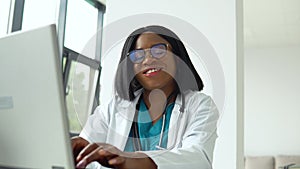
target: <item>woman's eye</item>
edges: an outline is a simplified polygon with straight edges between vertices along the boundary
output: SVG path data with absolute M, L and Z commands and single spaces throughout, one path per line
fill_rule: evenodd
M 154 49 L 152 53 L 155 55 L 163 55 L 165 52 L 165 50 L 161 49 L 155 49 L 155 51 Z
M 138 59 L 142 58 L 143 57 L 143 53 L 139 52 L 138 51 L 135 55 L 135 58 Z

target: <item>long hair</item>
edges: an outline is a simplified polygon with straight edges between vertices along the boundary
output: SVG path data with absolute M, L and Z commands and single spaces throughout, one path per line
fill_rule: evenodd
M 137 40 L 140 35 L 146 32 L 150 32 L 154 33 L 158 35 L 164 39 L 169 42 L 172 48 L 172 53 L 179 58 L 179 62 L 176 62 L 176 73 L 174 78 L 179 91 L 179 93 L 189 89 L 201 91 L 204 86 L 202 80 L 195 69 L 192 63 L 184 45 L 175 33 L 168 29 L 164 27 L 155 25 L 144 27 L 136 30 L 130 34 L 126 40 L 122 50 L 121 56 L 115 79 L 115 91 L 118 96 L 124 99 L 132 101 L 135 97 L 134 92 L 142 88 L 141 84 L 136 80 L 133 68 L 133 64 L 130 60 L 127 55 L 130 51 L 134 50 L 135 46 Z

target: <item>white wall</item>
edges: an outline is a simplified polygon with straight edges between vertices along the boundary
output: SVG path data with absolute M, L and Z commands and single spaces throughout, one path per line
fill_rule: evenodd
M 7 34 L 7 30 L 9 21 L 10 5 L 10 0 L 1 0 L 0 3 L 0 37 L 1 37 Z
M 135 0 L 108 0 L 107 4 L 104 33 L 104 52 L 106 52 L 103 59 L 103 69 L 101 77 L 101 102 L 103 104 L 109 100 L 108 96 L 112 94 L 112 81 L 114 76 L 124 40 L 134 29 L 138 28 L 135 24 L 142 21 L 136 19 L 136 22 L 118 23 L 120 26 L 116 28 L 113 25 L 120 20 L 133 15 L 147 13 L 153 13 L 164 14 L 177 17 L 191 24 L 205 36 L 216 52 L 223 68 L 225 77 L 225 91 L 226 95 L 225 106 L 219 104 L 221 115 L 220 122 L 218 126 L 219 137 L 217 140 L 214 161 L 214 169 L 229 169 L 242 168 L 243 145 L 242 140 L 242 132 L 243 126 L 242 119 L 239 124 L 237 119 L 239 118 L 237 108 L 238 102 L 243 102 L 243 93 L 237 93 L 237 85 L 243 84 L 237 81 L 237 63 L 243 60 L 237 60 L 237 32 L 236 28 L 237 24 L 236 19 L 236 1 L 232 0 L 220 1 L 216 0 L 204 1 L 194 0 L 186 1 L 172 0 L 174 1 L 160 0 L 145 1 Z M 175 31 L 181 37 L 180 31 L 184 29 L 188 29 L 190 27 L 182 28 L 183 25 L 177 24 L 172 21 L 167 21 L 163 22 L 160 19 L 153 21 L 150 16 L 142 20 L 149 24 L 161 24 Z M 108 45 L 109 41 L 115 37 L 112 36 L 118 36 L 123 37 L 115 43 Z M 114 35 L 106 36 L 105 31 L 113 31 Z M 218 97 L 212 92 L 213 98 L 218 100 Z M 195 67 L 207 66 L 199 64 Z M 208 80 L 206 85 L 213 83 Z M 195 42 L 199 39 L 193 39 Z M 200 42 L 197 46 L 202 45 Z M 240 12 L 238 16 L 242 16 Z M 241 96 L 241 99 L 236 98 Z M 242 110 L 239 114 L 242 115 Z M 202 63 L 196 61 L 193 62 Z
M 300 116 L 300 47 L 278 47 L 276 48 L 247 49 L 245 52 L 245 155 L 267 155 L 290 154 L 300 154 L 300 134 L 299 130 Z

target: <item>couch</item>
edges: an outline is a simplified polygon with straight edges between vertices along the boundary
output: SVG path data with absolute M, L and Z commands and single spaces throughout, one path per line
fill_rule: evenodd
M 300 165 L 300 155 L 279 155 L 277 156 L 246 156 L 245 159 L 245 169 L 279 169 L 279 167 L 282 167 L 291 164 L 296 164 Z

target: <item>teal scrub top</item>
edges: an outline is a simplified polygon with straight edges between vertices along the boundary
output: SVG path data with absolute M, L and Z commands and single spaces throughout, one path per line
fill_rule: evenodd
M 139 109 L 137 120 L 137 124 L 139 137 L 141 148 L 142 149 L 138 151 L 142 151 L 159 150 L 155 147 L 160 144 L 159 143 L 161 132 L 163 120 L 162 116 L 153 126 L 152 124 L 152 120 L 146 105 L 145 104 L 143 100 L 144 99 L 141 99 Z M 165 124 L 163 132 L 162 142 L 160 147 L 162 148 L 166 148 L 167 146 L 168 136 L 168 132 L 171 114 L 174 106 L 174 103 L 170 103 L 166 108 Z M 134 147 L 133 134 L 133 130 L 131 130 L 125 147 L 124 151 L 128 152 L 132 152 L 137 151 Z

